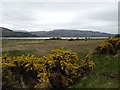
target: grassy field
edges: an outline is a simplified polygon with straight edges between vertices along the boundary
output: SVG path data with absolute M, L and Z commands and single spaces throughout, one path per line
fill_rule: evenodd
M 78 54 L 79 58 L 79 62 L 87 53 L 92 52 L 96 51 L 95 50 L 95 47 L 102 42 L 104 41 L 102 40 L 86 40 L 88 41 L 80 40 L 76 41 L 60 40 L 3 40 L 2 43 L 2 52 L 3 54 L 7 53 L 9 57 L 10 56 L 15 56 L 23 54 L 29 54 L 39 56 L 43 56 L 47 54 L 53 49 L 57 49 L 61 47 L 63 47 L 68 50 L 74 51 Z M 68 88 L 117 88 L 119 83 L 118 84 L 118 80 L 120 76 L 118 73 L 118 68 L 120 67 L 118 62 L 118 58 L 119 56 L 102 55 L 94 54 L 93 53 L 92 60 L 95 62 L 96 66 L 95 70 L 89 76 L 79 80 L 73 85 Z
M 93 52 L 95 47 L 103 41 L 104 40 L 93 40 L 83 41 L 85 40 L 76 41 L 60 40 L 3 40 L 2 43 L 2 51 L 5 52 L 9 53 L 9 54 L 13 55 L 18 53 L 19 55 L 19 52 L 26 53 L 34 54 L 40 56 L 41 56 L 48 54 L 52 49 L 57 49 L 63 47 L 68 50 L 76 51 L 78 53 L 80 52 L 85 54 L 91 51 Z

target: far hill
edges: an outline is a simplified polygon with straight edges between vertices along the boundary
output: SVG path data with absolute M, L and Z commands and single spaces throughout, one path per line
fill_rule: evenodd
M 90 31 L 76 30 L 64 29 L 55 29 L 57 30 L 49 31 L 43 31 L 31 32 L 31 34 L 36 35 L 40 37 L 103 37 L 114 36 L 114 34 L 104 33 L 100 32 Z
M 25 32 L 16 32 L 7 28 L 1 27 L 0 28 L 0 32 L 3 34 L 0 34 L 0 37 L 36 37 L 36 35 L 32 35 L 31 33 Z

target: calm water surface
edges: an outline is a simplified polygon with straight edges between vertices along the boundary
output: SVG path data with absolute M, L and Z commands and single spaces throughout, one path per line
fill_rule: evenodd
M 45 39 L 49 39 L 54 37 L 0 37 L 0 39 L 43 39 L 44 40 Z M 77 38 L 81 39 L 85 39 L 86 37 L 61 37 L 59 38 L 66 39 L 72 39 L 70 38 L 74 39 L 78 39 Z M 87 37 L 87 38 L 96 39 L 104 39 L 108 37 Z

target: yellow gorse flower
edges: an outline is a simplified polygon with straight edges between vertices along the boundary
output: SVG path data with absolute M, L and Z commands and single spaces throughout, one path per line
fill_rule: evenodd
M 91 54 L 89 54 L 81 61 L 80 66 L 78 63 L 77 65 L 78 58 L 77 54 L 75 52 L 64 50 L 66 49 L 62 48 L 60 49 L 52 50 L 51 54 L 41 57 L 37 57 L 33 55 L 24 55 L 18 56 L 11 58 L 6 55 L 5 54 L 2 58 L 2 61 L 3 71 L 8 70 L 14 71 L 17 70 L 22 72 L 27 73 L 30 71 L 34 72 L 36 75 L 39 81 L 40 82 L 36 85 L 34 86 L 36 87 L 42 84 L 42 85 L 44 88 L 43 83 L 47 83 L 50 82 L 51 77 L 52 78 L 53 86 L 58 85 L 55 83 L 59 81 L 56 81 L 57 75 L 58 76 L 65 79 L 60 81 L 63 85 L 64 87 L 69 85 L 77 80 L 77 78 L 81 76 L 81 71 L 86 70 L 84 69 L 88 70 L 91 69 L 91 70 L 95 68 L 95 65 L 91 59 Z M 54 83 L 53 81 L 55 81 Z
M 118 51 L 119 49 L 120 51 L 120 39 L 119 38 L 115 38 L 109 37 L 111 38 L 108 38 L 102 43 L 95 48 L 98 53 L 103 54 L 113 54 L 113 55 L 117 53 Z

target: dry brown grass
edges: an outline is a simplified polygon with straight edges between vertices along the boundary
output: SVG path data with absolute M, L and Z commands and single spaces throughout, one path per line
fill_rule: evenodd
M 3 40 L 2 46 L 2 50 L 3 52 L 7 51 L 20 50 L 28 50 L 32 51 L 30 50 L 35 50 L 41 54 L 42 55 L 48 54 L 52 49 L 57 49 L 63 47 L 68 50 L 70 50 L 78 52 L 87 53 L 91 51 L 94 51 L 94 48 L 104 40 L 90 40 L 86 41 L 82 40 L 76 41 L 60 40 Z

